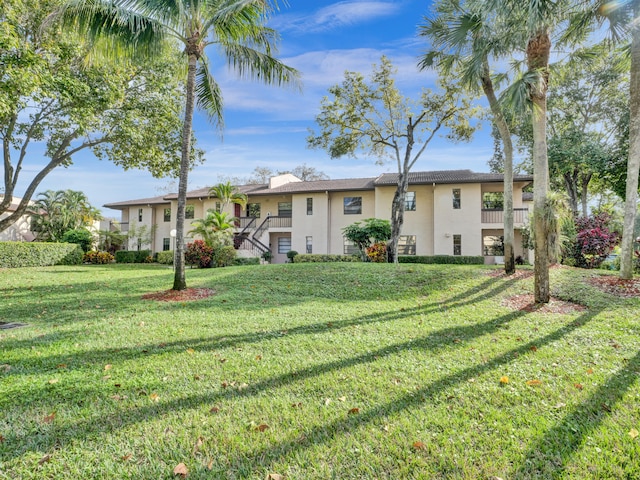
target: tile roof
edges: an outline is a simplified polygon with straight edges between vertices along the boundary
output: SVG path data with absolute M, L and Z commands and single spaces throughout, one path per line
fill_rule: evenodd
M 154 197 L 139 199 L 117 202 L 102 205 L 107 208 L 120 209 L 130 206 L 142 205 L 163 204 L 169 202 L 165 199 L 165 195 Z
M 409 172 L 409 184 L 430 184 L 434 183 L 439 184 L 470 183 L 480 183 L 503 182 L 503 175 L 495 173 L 479 173 L 468 170 L 454 170 L 436 171 L 414 172 Z M 375 181 L 375 186 L 390 185 L 397 185 L 398 173 L 387 173 L 379 176 Z M 514 181 L 520 181 L 531 182 L 534 178 L 530 175 L 514 175 Z

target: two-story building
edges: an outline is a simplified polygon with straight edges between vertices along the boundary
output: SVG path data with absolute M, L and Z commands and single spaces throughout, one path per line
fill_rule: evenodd
M 271 178 L 268 184 L 238 186 L 238 190 L 248 196 L 247 206 L 231 205 L 224 208 L 238 219 L 236 230 L 236 246 L 243 255 L 259 255 L 267 249 L 271 251 L 275 264 L 287 261 L 286 253 L 292 249 L 300 253 L 337 254 L 355 253 L 355 247 L 342 235 L 342 229 L 355 222 L 374 217 L 384 219 L 391 218 L 391 205 L 397 182 L 397 174 L 383 174 L 378 177 L 312 181 L 302 181 L 289 173 Z M 467 170 L 430 171 L 409 174 L 409 186 L 405 201 L 405 216 L 399 246 L 399 255 L 484 255 L 491 264 L 500 253 L 500 238 L 503 233 L 502 203 L 503 179 L 502 174 L 478 173 Z M 123 230 L 132 224 L 156 226 L 151 244 L 143 247 L 158 251 L 173 249 L 177 194 L 107 204 L 105 207 L 120 210 Z M 516 229 L 515 254 L 527 259 L 528 251 L 522 247 L 520 230 L 527 222 L 530 203 L 523 189 L 533 181 L 531 175 L 517 175 L 514 180 L 514 221 Z M 208 209 L 222 209 L 221 201 L 209 193 L 209 187 L 187 192 L 185 239 L 189 241 L 190 220 L 204 217 Z

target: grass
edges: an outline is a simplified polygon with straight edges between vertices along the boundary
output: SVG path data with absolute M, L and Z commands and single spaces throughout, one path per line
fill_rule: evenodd
M 584 304 L 587 310 L 563 315 L 516 311 L 502 305 L 503 298 L 532 291 L 532 278 L 507 279 L 487 275 L 488 267 L 466 266 L 347 264 L 291 264 L 187 271 L 189 286 L 215 288 L 214 297 L 187 303 L 166 303 L 144 300 L 141 295 L 170 287 L 172 271 L 158 266 L 119 265 L 0 270 L 0 322 L 28 322 L 28 327 L 0 331 L 0 478 L 170 479 L 177 464 L 184 463 L 190 478 L 261 479 L 276 473 L 287 479 L 334 479 L 636 478 L 640 469 L 640 348 L 639 299 L 620 299 L 595 290 L 586 280 L 597 273 L 568 269 L 552 270 L 553 296 Z

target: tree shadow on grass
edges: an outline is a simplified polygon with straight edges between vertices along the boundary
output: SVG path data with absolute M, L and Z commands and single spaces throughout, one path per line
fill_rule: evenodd
M 519 479 L 542 478 L 562 478 L 567 464 L 583 444 L 585 438 L 595 430 L 610 416 L 621 399 L 634 383 L 638 382 L 640 373 L 640 351 L 628 361 L 625 366 L 612 376 L 589 397 L 551 429 L 524 454 L 522 464 L 515 469 L 511 478 Z M 635 458 L 635 465 L 617 466 L 626 470 L 624 478 L 638 478 L 631 475 L 640 475 L 640 460 Z

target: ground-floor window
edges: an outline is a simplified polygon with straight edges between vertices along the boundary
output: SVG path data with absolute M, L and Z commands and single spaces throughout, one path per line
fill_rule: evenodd
M 397 255 L 416 255 L 416 235 L 401 235 L 399 238 L 397 248 Z
M 308 254 L 312 254 L 312 249 L 313 251 L 312 244 L 312 236 L 307 236 L 306 239 L 306 253 Z
M 453 237 L 453 255 L 461 255 L 461 235 L 459 234 L 454 234 Z
M 169 251 L 170 249 L 170 238 L 163 238 L 163 251 Z
M 345 255 L 351 255 L 358 254 L 360 253 L 358 248 L 353 242 L 349 240 L 345 237 L 343 237 L 343 251 Z
M 288 253 L 291 249 L 291 238 L 289 237 L 279 237 L 278 240 L 278 254 L 284 254 Z
M 502 236 L 494 235 L 484 235 L 483 238 L 483 254 L 486 256 L 504 256 L 504 239 Z

